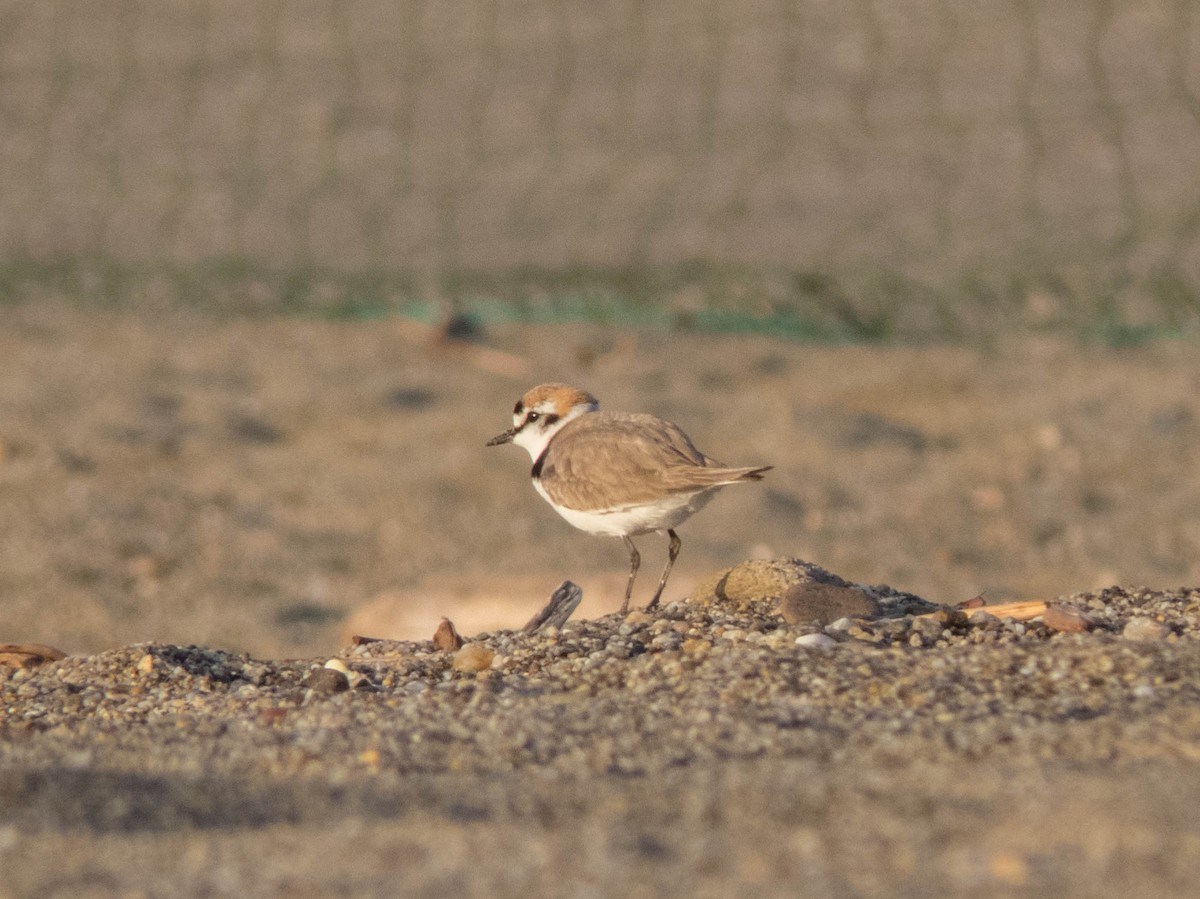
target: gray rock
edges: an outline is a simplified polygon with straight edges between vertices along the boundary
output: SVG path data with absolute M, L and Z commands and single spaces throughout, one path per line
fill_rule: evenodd
M 345 673 L 333 668 L 321 667 L 311 672 L 302 682 L 302 686 L 317 693 L 335 693 L 349 690 L 350 686 L 349 680 Z
M 792 586 L 816 584 L 850 587 L 849 582 L 815 564 L 798 559 L 776 559 L 772 560 L 749 560 L 714 574 L 698 583 L 689 598 L 690 602 L 703 606 L 718 605 L 731 611 L 745 609 L 756 602 L 780 599 Z
M 802 624 L 817 622 L 823 625 L 842 618 L 875 618 L 879 612 L 878 603 L 858 587 L 814 582 L 807 582 L 791 585 L 779 599 L 778 612 L 790 624 Z

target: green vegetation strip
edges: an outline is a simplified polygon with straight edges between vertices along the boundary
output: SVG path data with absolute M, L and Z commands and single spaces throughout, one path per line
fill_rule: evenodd
M 123 262 L 102 259 L 0 262 L 0 303 L 12 304 L 54 299 L 98 308 L 158 310 L 187 309 L 217 316 L 289 315 L 340 320 L 368 320 L 400 316 L 433 322 L 458 314 L 480 324 L 585 322 L 640 329 L 670 329 L 720 333 L 753 333 L 824 342 L 881 342 L 927 340 L 977 340 L 1014 330 L 1066 333 L 1088 341 L 1124 346 L 1158 338 L 1194 336 L 1200 333 L 1200 281 L 1172 271 L 1136 278 L 1098 275 L 1091 283 L 1071 285 L 1051 272 L 972 272 L 935 286 L 887 270 L 825 271 L 692 262 L 668 268 L 560 269 L 520 268 L 498 272 L 346 271 L 310 265 L 277 270 L 234 258 L 186 265 Z

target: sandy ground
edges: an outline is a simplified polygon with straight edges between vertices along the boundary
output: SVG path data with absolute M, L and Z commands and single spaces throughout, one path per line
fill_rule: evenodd
M 351 632 L 426 638 L 445 614 L 465 632 L 522 625 L 563 577 L 585 585 L 580 617 L 593 618 L 613 607 L 626 564 L 621 545 L 573 532 L 530 489 L 524 453 L 482 444 L 507 425 L 512 402 L 531 383 L 558 378 L 588 387 L 610 408 L 649 410 L 680 422 L 704 450 L 732 464 L 774 464 L 767 482 L 729 491 L 683 528 L 684 554 L 667 599 L 685 594 L 690 580 L 749 556 L 802 556 L 857 582 L 890 584 L 937 601 L 1056 595 L 1122 581 L 1164 586 L 1200 583 L 1200 362 L 1191 344 L 1163 342 L 1119 350 L 1036 336 L 971 347 L 821 347 L 749 337 L 623 332 L 583 326 L 493 329 L 485 347 L 438 344 L 406 322 L 231 321 L 191 316 L 141 317 L 51 305 L 0 309 L 0 641 L 40 641 L 83 656 L 146 640 L 248 652 L 260 659 L 327 658 Z M 993 896 L 1192 896 L 1197 886 L 1195 681 L 1194 641 L 1130 647 L 1110 633 L 1033 646 L 1028 671 L 1079 685 L 1026 695 L 1024 671 L 998 647 L 980 652 L 1010 703 L 971 692 L 973 649 L 954 650 L 952 673 L 939 672 L 938 649 L 843 656 L 828 669 L 847 684 L 797 730 L 760 701 L 752 718 L 711 694 L 734 735 L 762 748 L 722 756 L 723 731 L 702 728 L 695 760 L 627 772 L 531 763 L 508 773 L 490 769 L 493 747 L 471 728 L 501 719 L 507 752 L 554 746 L 560 717 L 595 712 L 569 692 L 550 703 L 519 685 L 406 698 L 401 690 L 310 703 L 282 686 L 261 695 L 296 711 L 245 718 L 245 698 L 202 672 L 161 676 L 162 701 L 134 717 L 142 648 L 95 657 L 118 673 L 101 699 L 57 676 L 7 681 L 5 715 L 28 715 L 40 689 L 64 715 L 49 730 L 6 722 L 0 765 L 0 897 L 104 895 L 684 895 Z M 887 707 L 838 724 L 841 698 L 875 697 L 901 670 L 946 679 L 962 706 L 921 709 L 922 728 L 897 742 Z M 629 683 L 659 690 L 642 656 L 595 696 L 632 738 L 652 730 Z M 474 767 L 456 771 L 451 754 L 411 748 L 408 719 L 416 731 L 467 727 Z M 993 716 L 1038 736 L 959 748 L 951 734 L 984 732 Z M 645 572 L 637 595 L 648 597 L 662 548 L 644 539 Z M 734 647 L 728 672 L 753 696 L 755 672 Z M 680 714 L 668 750 L 687 747 L 692 725 Z M 719 688 L 725 665 L 717 657 L 695 669 Z M 1116 684 L 1122 664 L 1160 680 Z M 376 725 L 398 753 L 377 749 Z M 569 736 L 598 753 L 584 728 Z M 815 656 L 805 677 L 827 678 Z
M 1164 341 L 1124 350 L 1035 337 L 983 347 L 826 347 L 751 337 L 626 332 L 579 326 L 497 328 L 487 336 L 492 354 L 439 346 L 404 322 L 343 323 L 287 319 L 233 321 L 181 316 L 159 318 L 42 305 L 0 309 L 0 553 L 1 641 L 37 640 L 78 654 L 146 640 L 212 645 L 273 658 L 331 652 L 353 631 L 392 637 L 429 637 L 441 614 L 453 617 L 465 631 L 522 625 L 564 577 L 583 584 L 585 618 L 613 608 L 628 561 L 618 541 L 585 536 L 568 526 L 531 490 L 524 451 L 483 443 L 508 425 L 513 401 L 532 383 L 559 379 L 590 388 L 607 408 L 650 411 L 679 422 L 705 451 L 729 464 L 774 464 L 764 483 L 730 489 L 682 528 L 683 552 L 668 595 L 684 595 L 691 580 L 747 557 L 801 556 L 860 583 L 885 583 L 939 601 L 1050 596 L 1117 582 L 1167 586 L 1200 583 L 1200 361 L 1190 343 Z M 665 555 L 664 539 L 643 537 L 643 602 Z

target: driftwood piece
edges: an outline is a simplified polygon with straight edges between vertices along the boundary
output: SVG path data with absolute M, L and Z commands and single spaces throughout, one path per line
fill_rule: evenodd
M 1083 633 L 1098 627 L 1095 617 L 1068 603 L 1050 603 L 1040 600 L 1025 600 L 991 605 L 958 605 L 916 617 L 932 617 L 949 613 L 962 615 L 969 619 L 972 614 L 983 612 L 995 617 L 1024 621 L 1041 618 L 1046 626 L 1053 630 L 1064 633 Z
M 561 628 L 571 616 L 582 600 L 582 589 L 572 581 L 566 580 L 554 591 L 545 607 L 534 616 L 522 629 L 523 633 L 532 634 L 548 627 Z
M 34 643 L 22 644 L 13 644 L 1 643 L 0 648 L 0 666 L 27 669 L 37 667 L 48 662 L 56 661 L 66 657 L 66 653 L 56 648 L 41 644 Z
M 1010 618 L 1020 621 L 1027 621 L 1044 615 L 1047 609 L 1047 602 L 1040 600 L 1024 600 L 1019 601 L 986 605 L 978 605 L 963 609 L 954 609 L 967 617 L 973 613 L 982 612 L 992 615 L 998 618 Z M 921 618 L 933 617 L 943 613 L 943 609 L 917 616 Z

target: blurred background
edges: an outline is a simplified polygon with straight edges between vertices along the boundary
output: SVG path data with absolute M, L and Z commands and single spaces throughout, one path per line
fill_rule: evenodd
M 49 1 L 1 6 L 0 258 L 7 295 L 71 289 L 85 296 L 252 307 L 392 308 L 444 296 L 506 300 L 547 311 L 605 300 L 620 307 L 649 299 L 682 313 L 788 313 L 871 335 L 962 330 L 1004 313 L 1042 321 L 1084 312 L 1096 327 L 1194 326 L 1200 251 L 1200 10 L 1189 0 L 950 2 L 480 2 L 259 2 L 98 0 L 84 4 Z
M 148 638 L 293 654 L 334 647 L 363 606 L 416 611 L 400 625 L 431 633 L 439 614 L 519 627 L 563 577 L 622 570 L 622 548 L 572 532 L 529 488 L 524 457 L 482 448 L 527 386 L 552 378 L 579 381 L 611 408 L 639 408 L 676 418 L 707 452 L 733 464 L 776 463 L 771 481 L 720 500 L 682 532 L 692 577 L 752 554 L 803 555 L 857 581 L 886 582 L 945 600 L 1077 590 L 1108 580 L 1182 581 L 1200 576 L 1196 333 L 1200 323 L 1200 8 L 1188 0 L 1113 2 L 659 2 L 176 2 L 0 3 L 0 639 L 41 639 L 78 652 Z M 598 580 L 581 613 L 605 609 Z

